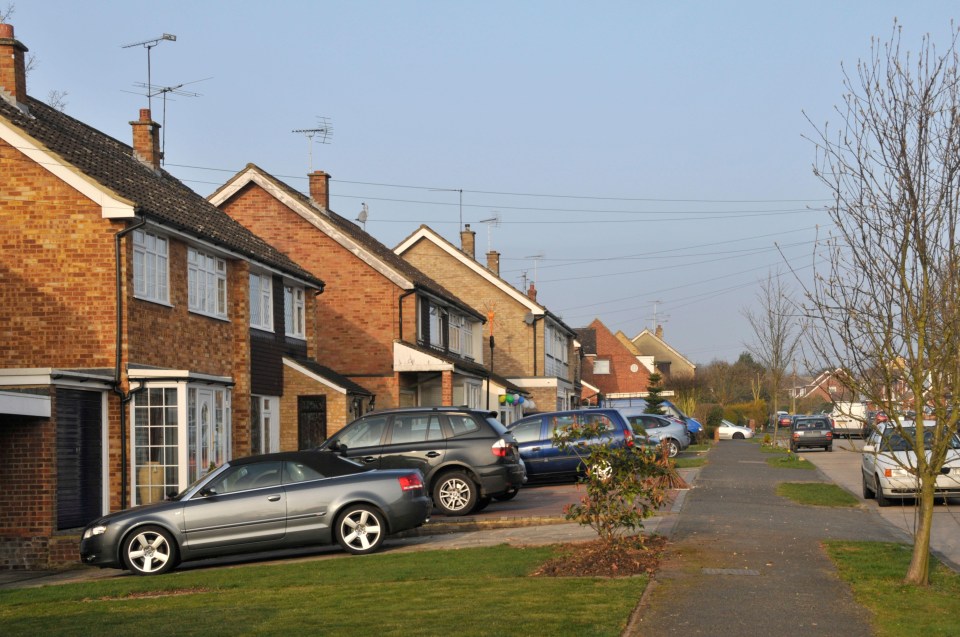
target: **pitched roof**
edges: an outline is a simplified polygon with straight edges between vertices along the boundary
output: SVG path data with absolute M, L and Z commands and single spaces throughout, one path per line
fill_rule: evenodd
M 348 393 L 370 396 L 375 395 L 365 388 L 339 373 L 308 358 L 293 356 L 290 359 L 317 375 L 344 389 Z
M 460 300 L 458 296 L 400 257 L 352 221 L 316 203 L 313 199 L 290 186 L 253 163 L 248 163 L 246 167 L 229 180 L 207 198 L 211 201 L 219 202 L 229 197 L 234 192 L 252 181 L 262 179 L 282 192 L 300 206 L 299 213 L 307 212 L 330 224 L 373 257 L 421 290 L 446 301 L 484 322 L 487 318 L 475 309 Z
M 586 355 L 597 355 L 596 340 L 596 333 L 594 329 L 590 327 L 583 327 L 581 328 L 576 328 L 577 339 L 580 343 L 582 352 Z
M 323 282 L 211 204 L 165 170 L 155 172 L 135 158 L 131 147 L 33 98 L 28 97 L 29 115 L 4 100 L 0 100 L 0 124 L 7 123 L 43 147 L 53 162 L 61 161 L 75 169 L 113 195 L 132 202 L 136 214 L 288 274 L 322 289 Z

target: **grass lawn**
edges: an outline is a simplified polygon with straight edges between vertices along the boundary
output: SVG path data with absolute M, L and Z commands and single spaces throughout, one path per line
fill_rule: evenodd
M 558 553 L 558 547 L 513 548 L 505 545 L 472 549 L 341 557 L 256 566 L 178 571 L 159 577 L 133 577 L 30 589 L 0 591 L 0 631 L 5 637 L 47 635 L 231 635 L 358 634 L 383 635 L 508 635 L 520 632 L 555 635 L 620 635 L 647 584 L 647 578 L 529 577 L 535 568 Z
M 820 506 L 845 507 L 852 507 L 860 505 L 858 499 L 833 483 L 811 483 L 782 483 L 778 485 L 776 491 L 777 495 L 788 498 L 800 504 Z
M 917 637 L 954 636 L 960 633 L 960 576 L 931 557 L 931 585 L 924 588 L 905 586 L 901 583 L 908 567 L 912 550 L 910 546 L 888 543 L 830 541 L 825 543 L 828 553 L 838 568 L 841 578 L 851 585 L 857 602 L 871 610 L 874 616 L 873 627 L 879 637 Z
M 673 460 L 675 467 L 679 469 L 686 468 L 693 468 L 703 466 L 706 462 L 706 458 L 702 456 L 696 457 L 678 457 Z
M 805 459 L 801 456 L 789 452 L 785 450 L 781 453 L 777 453 L 776 456 L 767 459 L 767 464 L 774 467 L 781 468 L 815 470 L 815 465 Z

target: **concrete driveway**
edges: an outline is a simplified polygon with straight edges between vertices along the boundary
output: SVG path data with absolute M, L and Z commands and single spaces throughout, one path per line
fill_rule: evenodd
M 880 508 L 874 500 L 862 499 L 861 458 L 862 440 L 841 439 L 834 442 L 832 454 L 819 450 L 801 450 L 799 455 L 813 464 L 835 483 L 860 499 L 863 506 L 872 507 L 887 521 L 903 533 L 905 541 L 911 541 L 916 527 L 915 517 L 917 508 L 913 500 L 897 501 L 889 507 Z M 933 553 L 955 570 L 960 571 L 960 499 L 950 498 L 947 504 L 939 504 L 935 507 L 931 543 Z

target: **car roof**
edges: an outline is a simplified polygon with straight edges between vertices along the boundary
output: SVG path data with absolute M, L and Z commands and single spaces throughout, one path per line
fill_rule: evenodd
M 492 417 L 496 418 L 498 415 L 498 411 L 475 408 L 465 406 L 420 406 L 418 407 L 406 407 L 388 408 L 375 410 L 362 415 L 365 416 L 382 414 L 405 413 L 435 412 L 442 413 L 470 413 L 483 415 L 485 417 Z

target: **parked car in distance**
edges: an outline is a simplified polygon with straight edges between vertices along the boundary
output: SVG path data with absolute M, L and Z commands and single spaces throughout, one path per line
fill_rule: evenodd
M 674 418 L 683 423 L 691 440 L 695 439 L 703 430 L 702 424 L 695 419 L 687 415 L 675 404 L 668 400 L 664 400 L 660 405 L 666 416 Z M 604 406 L 626 410 L 627 413 L 642 413 L 647 406 L 647 400 L 640 398 L 628 398 L 624 399 L 610 399 L 606 400 Z
M 718 437 L 721 439 L 748 439 L 753 437 L 754 433 L 749 427 L 739 426 L 727 420 L 723 419 L 718 427 Z
M 581 450 L 579 454 L 571 449 L 562 450 L 555 445 L 553 439 L 554 431 L 569 427 L 599 424 L 604 426 L 605 434 L 600 438 L 584 440 L 583 446 L 605 442 L 611 445 L 632 447 L 638 444 L 631 427 L 623 415 L 616 409 L 594 408 L 541 413 L 525 417 L 511 424 L 509 429 L 518 443 L 521 456 L 526 466 L 527 475 L 531 481 L 547 481 L 574 480 L 585 471 L 581 458 L 589 450 Z
M 832 452 L 833 435 L 832 424 L 829 418 L 821 415 L 813 415 L 809 416 L 797 415 L 792 420 L 790 442 L 790 450 L 795 453 L 801 448 L 823 447 L 825 451 Z
M 427 488 L 438 510 L 447 516 L 461 516 L 485 508 L 493 498 L 504 499 L 521 487 L 524 481 L 524 469 L 515 439 L 496 418 L 497 412 L 457 407 L 414 407 L 383 410 L 369 413 L 350 423 L 322 444 L 319 448 L 335 451 L 370 468 L 417 468 L 424 476 Z
M 95 520 L 83 530 L 79 553 L 84 564 L 126 569 L 137 575 L 164 574 L 181 562 L 201 558 L 306 545 L 339 543 L 344 550 L 360 555 L 378 550 L 387 535 L 417 527 L 428 521 L 432 505 L 424 488 L 423 475 L 416 469 L 369 471 L 359 464 L 327 451 L 301 451 L 260 455 L 228 461 L 169 500 L 112 513 Z
M 667 448 L 669 457 L 674 458 L 682 451 L 687 449 L 691 443 L 692 437 L 689 431 L 683 422 L 670 417 L 643 413 L 642 409 L 635 407 L 621 408 L 620 411 L 628 421 L 635 433 L 644 433 L 650 436 L 658 438 Z
M 864 499 L 876 498 L 878 505 L 882 507 L 889 506 L 893 499 L 915 498 L 919 490 L 918 477 L 910 471 L 917 466 L 917 456 L 913 441 L 917 435 L 916 422 L 902 421 L 900 430 L 890 421 L 881 421 L 866 438 L 861 457 L 862 490 Z M 952 435 L 943 467 L 936 480 L 935 491 L 936 496 L 951 497 L 960 496 L 960 437 Z M 932 445 L 934 421 L 924 421 L 923 446 L 928 457 Z

